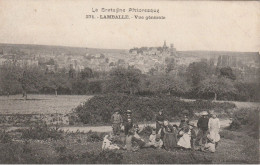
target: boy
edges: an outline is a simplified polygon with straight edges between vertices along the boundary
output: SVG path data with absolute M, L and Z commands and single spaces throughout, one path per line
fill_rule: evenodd
M 119 109 L 117 108 L 116 107 L 115 112 L 111 117 L 111 121 L 113 130 L 113 134 L 115 135 L 119 135 L 120 133 L 121 126 L 123 122 L 122 116 L 119 114 Z

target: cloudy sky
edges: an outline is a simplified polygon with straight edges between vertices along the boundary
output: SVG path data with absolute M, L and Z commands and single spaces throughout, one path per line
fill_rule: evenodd
M 214 50 L 237 51 L 260 51 L 260 2 L 256 2 L 252 1 L 248 2 L 225 2 L 221 1 L 209 2 L 188 1 L 184 2 L 176 1 L 108 1 L 101 0 L 97 1 L 69 0 L 0 0 L 0 43 L 32 44 L 57 45 L 100 48 L 118 48 L 116 49 L 146 46 L 161 46 L 165 40 L 169 43 L 173 43 L 178 50 Z M 93 20 L 84 18 L 86 14 L 91 14 L 92 8 L 121 8 L 125 9 L 132 8 L 159 9 L 161 13 L 149 15 L 161 15 L 167 18 L 164 20 L 137 20 L 133 19 L 127 20 L 103 20 L 97 19 Z

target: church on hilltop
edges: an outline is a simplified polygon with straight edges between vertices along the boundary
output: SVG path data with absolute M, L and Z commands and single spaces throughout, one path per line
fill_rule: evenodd
M 134 54 L 138 54 L 152 56 L 175 56 L 175 57 L 177 56 L 177 52 L 176 49 L 173 44 L 172 45 L 171 43 L 169 48 L 167 45 L 165 40 L 162 47 L 148 47 L 134 48 L 129 50 L 129 53 Z

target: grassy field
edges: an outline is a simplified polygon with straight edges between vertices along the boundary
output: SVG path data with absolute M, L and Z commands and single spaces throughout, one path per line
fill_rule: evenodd
M 114 161 L 115 157 L 110 155 L 112 157 L 102 159 L 101 163 L 126 163 L 139 164 L 170 163 L 259 163 L 259 144 L 258 140 L 246 135 L 242 132 L 223 130 L 221 133 L 221 140 L 215 153 L 211 153 L 198 151 L 184 150 L 168 151 L 161 149 L 156 150 L 151 148 L 143 149 L 133 152 L 122 150 L 112 152 L 122 155 L 122 159 Z M 89 134 L 85 133 L 63 133 L 63 139 L 59 140 L 49 140 L 45 141 L 41 140 L 34 140 L 24 141 L 19 138 L 19 133 L 13 131 L 13 137 L 16 137 L 14 142 L 8 143 L 0 144 L 0 162 L 3 163 L 100 163 L 100 157 L 95 160 L 91 160 L 85 159 L 91 154 L 97 155 L 101 153 L 102 141 L 94 142 L 90 142 L 88 139 Z
M 223 129 L 220 131 L 221 139 L 216 152 L 212 153 L 197 151 L 186 150 L 166 151 L 162 149 L 156 150 L 151 148 L 143 149 L 133 152 L 121 150 L 110 152 L 101 152 L 102 140 L 105 133 L 85 133 L 77 131 L 73 133 L 64 131 L 56 132 L 57 130 L 53 129 L 49 131 L 43 127 L 35 129 L 30 132 L 23 130 L 26 128 L 20 128 L 6 133 L 0 129 L 0 163 L 67 163 L 117 163 L 140 164 L 187 163 L 255 163 L 259 163 L 259 139 L 249 136 L 247 128 L 234 131 Z M 6 97 L 0 96 L 0 113 L 68 113 L 80 103 L 91 97 L 89 96 L 60 96 L 56 97 L 52 95 L 29 95 L 29 100 L 22 100 L 21 95 Z M 256 107 L 246 103 L 236 103 L 242 107 Z M 147 142 L 149 137 L 142 136 Z M 36 140 L 40 138 L 45 140 Z M 105 131 L 102 126 L 103 132 Z
M 90 98 L 90 96 L 82 95 L 58 95 L 56 98 L 55 95 L 28 95 L 28 100 L 24 100 L 21 95 L 13 95 L 9 97 L 5 96 L 0 96 L 0 110 L 1 114 L 12 114 L 16 113 L 23 114 L 38 114 L 59 113 L 69 113 L 74 108 L 84 101 L 85 101 Z

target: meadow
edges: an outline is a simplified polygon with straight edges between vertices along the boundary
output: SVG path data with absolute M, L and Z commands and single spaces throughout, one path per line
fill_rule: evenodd
M 67 126 L 75 131 L 72 132 L 61 127 L 50 127 L 39 123 L 28 128 L 20 128 L 13 130 L 6 131 L 2 126 L 0 129 L 0 163 L 47 163 L 54 164 L 67 163 L 71 164 L 80 163 L 108 163 L 115 164 L 122 163 L 143 164 L 150 163 L 148 164 L 191 163 L 259 163 L 259 126 L 258 120 L 259 112 L 259 103 L 235 102 L 236 107 L 232 108 L 233 114 L 231 117 L 236 117 L 239 121 L 239 127 L 228 127 L 229 123 L 223 123 L 223 121 L 228 121 L 228 118 L 222 118 L 221 121 L 222 128 L 220 133 L 221 139 L 217 150 L 214 154 L 206 152 L 187 150 L 178 150 L 170 152 L 161 149 L 157 150 L 151 148 L 143 149 L 133 152 L 124 150 L 110 151 L 101 151 L 103 137 L 107 133 L 104 126 L 98 126 L 103 130 L 96 132 L 94 130 L 87 132 L 81 132 L 76 126 Z M 20 94 L 8 97 L 4 96 L 0 96 L 0 112 L 7 114 L 23 113 L 28 114 L 43 113 L 69 113 L 77 107 L 86 107 L 86 105 L 92 105 L 96 107 L 105 103 L 107 108 L 115 103 L 107 100 L 99 101 L 98 97 L 92 99 L 92 103 L 87 101 L 92 96 L 80 95 L 61 95 L 56 97 L 53 95 L 29 95 L 28 100 L 24 100 Z M 193 107 L 196 105 L 199 110 L 201 105 L 210 108 L 216 106 L 224 108 L 233 107 L 228 104 L 213 104 L 206 102 L 196 102 L 190 103 Z M 178 101 L 177 99 L 175 104 L 179 105 L 179 109 L 182 110 L 182 106 L 193 100 Z M 140 134 L 145 141 L 148 141 L 148 135 L 144 134 Z M 155 126 L 151 120 L 150 125 L 144 125 L 144 131 L 146 127 Z M 120 106 L 129 106 L 121 101 Z M 117 98 L 111 95 L 112 100 L 117 100 Z M 79 128 L 89 128 L 86 125 Z M 194 110 L 190 106 L 184 107 Z M 132 102 L 137 101 L 135 97 Z M 149 100 L 145 105 L 139 104 L 144 106 L 150 102 Z M 127 98 L 128 102 L 131 99 Z
M 0 110 L 1 114 L 44 114 L 59 113 L 64 114 L 69 113 L 73 110 L 72 109 L 76 107 L 83 102 L 91 98 L 91 96 L 81 95 L 58 95 L 56 98 L 55 95 L 43 95 L 32 94 L 28 95 L 28 100 L 24 100 L 24 98 L 20 95 L 12 95 L 8 97 L 6 96 L 0 96 Z

